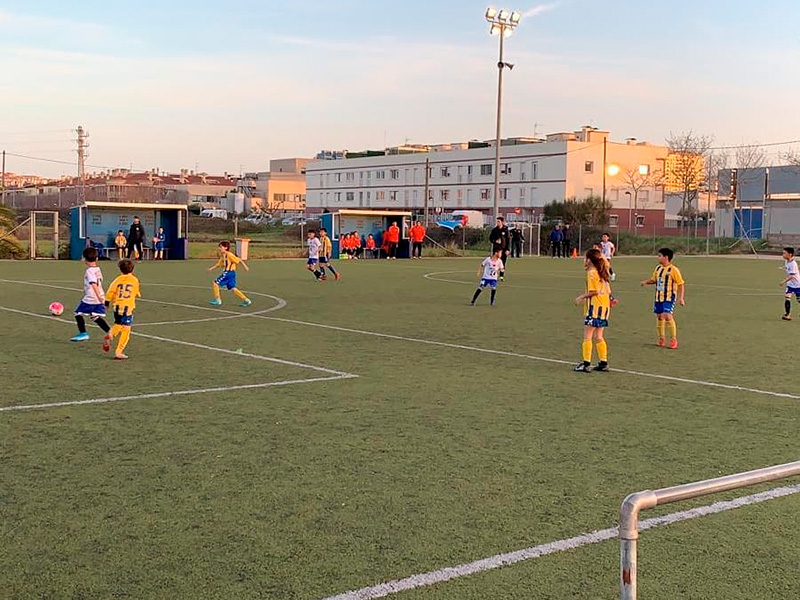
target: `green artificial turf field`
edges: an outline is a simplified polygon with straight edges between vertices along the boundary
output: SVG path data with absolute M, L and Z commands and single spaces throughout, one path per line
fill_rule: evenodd
M 337 262 L 343 280 L 315 283 L 301 261 L 256 261 L 238 278 L 255 303 L 243 310 L 229 293 L 221 310 L 210 306 L 208 262 L 138 264 L 143 290 L 126 362 L 115 362 L 100 351 L 101 332 L 91 325 L 92 341 L 77 346 L 67 341 L 75 332 L 71 311 L 81 297 L 82 265 L 76 262 L 0 262 L 0 410 L 0 434 L 0 597 L 18 599 L 165 598 L 319 600 L 389 581 L 613 527 L 625 494 L 797 460 L 799 389 L 794 359 L 800 322 L 784 323 L 779 259 L 677 258 L 687 280 L 687 306 L 677 311 L 681 347 L 675 351 L 656 347 L 651 290 L 638 286 L 653 271 L 654 258 L 616 259 L 618 307 L 614 308 L 608 333 L 612 373 L 575 374 L 570 367 L 579 358 L 582 316 L 571 300 L 583 290 L 583 267 L 578 260 L 513 259 L 494 308 L 484 293 L 477 307 L 469 307 L 479 259 Z M 640 541 L 641 598 L 788 598 L 800 595 L 797 565 L 800 495 L 793 495 L 644 532 Z M 610 540 L 394 595 L 399 600 L 545 598 L 613 599 L 617 596 L 617 541 Z M 791 481 L 659 509 L 644 518 L 796 483 Z M 48 304 L 57 299 L 68 307 L 61 320 L 45 317 Z M 107 283 L 116 275 L 115 263 L 101 263 Z

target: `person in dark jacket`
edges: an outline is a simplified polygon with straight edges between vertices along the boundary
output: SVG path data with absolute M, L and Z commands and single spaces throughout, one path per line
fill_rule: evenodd
M 512 257 L 518 258 L 521 256 L 524 242 L 525 242 L 524 234 L 521 228 L 515 226 L 511 231 L 511 253 Z
M 499 251 L 503 265 L 503 269 L 500 274 L 500 281 L 504 281 L 505 268 L 510 248 L 510 233 L 509 228 L 505 225 L 505 221 L 503 217 L 497 217 L 496 226 L 490 233 L 490 242 L 492 245 L 492 252 Z
M 555 258 L 556 256 L 560 257 L 562 250 L 563 236 L 560 225 L 556 225 L 554 229 L 550 235 L 550 240 L 552 257 Z
M 128 238 L 129 257 L 140 261 L 143 256 L 143 243 L 146 237 L 144 228 L 138 216 L 134 216 L 133 222 L 130 227 Z
M 562 256 L 565 258 L 569 258 L 571 250 L 572 232 L 570 224 L 565 224 L 562 231 Z

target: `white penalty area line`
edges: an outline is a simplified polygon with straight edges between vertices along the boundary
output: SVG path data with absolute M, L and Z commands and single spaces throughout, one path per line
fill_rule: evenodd
M 516 551 L 497 555 L 471 562 L 435 570 L 327 597 L 322 600 L 371 600 L 385 597 L 402 592 L 445 582 L 479 573 L 562 552 L 600 543 L 618 537 L 618 528 L 613 527 Z M 719 513 L 791 495 L 800 492 L 800 484 L 782 487 L 728 501 L 721 501 L 713 504 L 643 520 L 639 524 L 639 530 L 642 531 Z
M 58 407 L 113 403 L 128 401 L 192 395 L 212 393 L 225 393 L 235 391 L 260 389 L 310 383 L 325 382 L 354 378 L 358 376 L 345 374 L 337 376 L 288 380 L 231 386 L 163 392 L 135 395 L 49 403 L 0 407 L 0 412 L 32 410 Z

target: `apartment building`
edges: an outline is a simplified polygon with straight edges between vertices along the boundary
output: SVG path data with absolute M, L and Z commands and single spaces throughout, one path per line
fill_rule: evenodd
M 625 228 L 636 224 L 641 227 L 663 226 L 665 206 L 662 184 L 668 148 L 634 140 L 610 141 L 608 132 L 585 126 L 579 131 L 546 135 L 545 139 L 513 138 L 503 140 L 501 148 L 499 208 L 502 214 L 527 220 L 536 220 L 546 204 L 554 200 L 604 195 L 612 205 L 612 225 Z M 466 142 L 455 144 L 390 148 L 382 153 L 368 152 L 354 156 L 330 153 L 337 159 L 312 161 L 306 166 L 307 212 L 316 213 L 344 208 L 403 209 L 421 213 L 425 207 L 426 190 L 429 210 L 434 214 L 463 210 L 478 210 L 489 216 L 493 208 L 495 147 L 493 142 Z

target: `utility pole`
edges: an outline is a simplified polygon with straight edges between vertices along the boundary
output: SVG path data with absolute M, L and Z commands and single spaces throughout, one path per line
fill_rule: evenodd
M 1 207 L 6 205 L 6 188 L 5 184 L 6 162 L 6 152 L 4 149 L 2 152 L 2 174 L 0 182 L 0 186 L 2 189 L 2 194 L 0 202 Z
M 426 156 L 425 167 L 425 174 L 424 197 L 424 219 L 426 229 L 429 225 L 429 187 L 430 165 L 430 158 Z
M 505 66 L 504 57 L 504 39 L 505 37 L 504 28 L 501 28 L 499 39 L 498 84 L 497 103 L 495 153 L 495 163 L 494 167 L 495 171 L 494 191 L 493 198 L 493 213 L 492 218 L 496 219 L 499 215 L 500 177 L 501 143 L 502 92 L 503 72 Z
M 603 167 L 602 190 L 602 198 L 604 206 L 605 206 L 606 197 L 607 193 L 607 172 L 608 168 L 607 161 L 607 135 L 603 141 Z
M 84 205 L 86 201 L 85 188 L 86 173 L 85 172 L 85 160 L 87 156 L 87 149 L 89 145 L 86 140 L 89 136 L 82 126 L 78 126 L 77 131 L 77 141 L 78 169 L 78 205 Z

